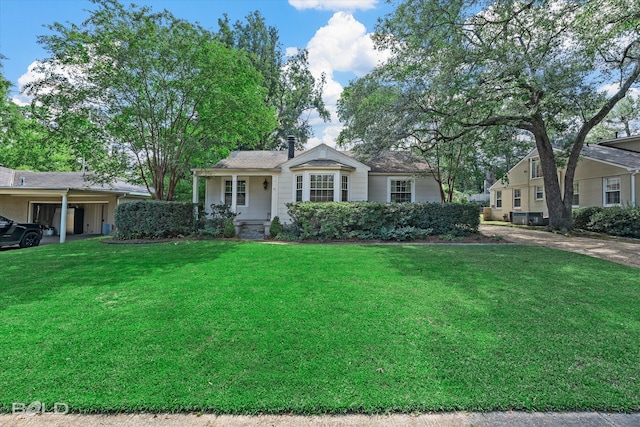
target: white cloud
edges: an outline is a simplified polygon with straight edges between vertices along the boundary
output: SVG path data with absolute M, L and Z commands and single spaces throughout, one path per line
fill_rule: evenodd
M 45 76 L 40 72 L 36 69 L 42 65 L 40 62 L 36 61 L 30 64 L 27 69 L 27 72 L 21 75 L 18 79 L 18 88 L 21 94 L 14 98 L 14 102 L 19 105 L 23 105 L 30 102 L 31 99 L 32 98 L 22 93 L 24 88 L 27 84 L 40 80 Z
M 388 54 L 375 50 L 373 42 L 364 25 L 355 19 L 351 14 L 344 12 L 337 12 L 332 16 L 327 25 L 319 28 L 307 46 L 310 64 L 319 68 L 340 71 L 351 71 L 358 77 L 363 76 L 382 61 L 388 59 Z
M 24 95 L 18 95 L 13 97 L 12 97 L 11 101 L 15 104 L 19 105 L 20 106 L 27 106 L 31 104 L 31 99 L 28 97 Z
M 318 145 L 322 141 L 328 145 L 333 146 L 341 128 L 336 112 L 336 104 L 343 90 L 343 85 L 335 79 L 335 72 L 342 72 L 353 73 L 353 77 L 361 77 L 371 71 L 374 67 L 388 59 L 389 53 L 375 50 L 372 40 L 364 25 L 355 19 L 350 13 L 342 12 L 336 12 L 326 25 L 317 30 L 314 36 L 306 46 L 309 53 L 309 69 L 317 80 L 324 72 L 326 82 L 323 93 L 323 99 L 327 108 L 331 114 L 331 125 L 324 124 L 320 118 L 312 117 L 316 137 L 310 140 L 308 146 Z M 322 137 L 318 136 L 319 131 L 323 132 Z
M 607 97 L 611 97 L 620 89 L 620 85 L 617 83 L 613 83 L 611 84 L 605 85 L 600 88 L 600 92 L 604 92 Z M 637 99 L 640 95 L 640 89 L 631 87 L 626 94 L 632 98 Z
M 348 11 L 361 10 L 366 10 L 374 8 L 378 2 L 378 0 L 289 0 L 289 4 L 298 10 L 311 9 L 322 10 L 339 11 L 350 10 Z

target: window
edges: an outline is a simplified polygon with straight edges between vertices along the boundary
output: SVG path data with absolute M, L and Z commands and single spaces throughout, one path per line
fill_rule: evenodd
M 513 192 L 513 207 L 516 208 L 520 208 L 521 206 L 521 189 L 514 189 Z
M 348 185 L 348 178 L 350 178 L 346 175 L 341 176 L 341 201 L 345 202 L 348 201 L 349 192 Z
M 502 208 L 502 191 L 496 191 L 496 197 L 495 204 L 496 208 Z
M 574 183 L 573 186 L 573 193 L 572 206 L 575 207 L 579 207 L 579 185 L 578 183 Z
M 530 166 L 531 174 L 531 179 L 539 178 L 543 177 L 542 169 L 540 159 L 538 158 L 533 158 L 532 157 Z
M 390 201 L 393 202 L 412 202 L 412 189 L 410 180 L 391 180 Z
M 310 175 L 310 202 L 329 202 L 334 200 L 334 175 L 325 174 L 327 175 Z
M 544 198 L 544 187 L 542 186 L 536 186 L 534 187 L 535 195 L 535 200 L 543 200 Z
M 246 181 L 242 180 L 237 180 L 237 197 L 236 201 L 237 206 L 246 206 Z M 225 180 L 225 186 L 224 203 L 228 205 L 232 205 L 232 187 L 233 185 L 231 180 Z
M 303 187 L 303 176 L 301 175 L 297 175 L 296 178 L 296 185 L 295 200 L 296 202 L 300 202 L 302 201 Z
M 604 187 L 605 191 L 604 200 L 604 206 L 608 206 L 619 205 L 621 201 L 621 177 L 611 177 L 609 178 L 604 178 Z

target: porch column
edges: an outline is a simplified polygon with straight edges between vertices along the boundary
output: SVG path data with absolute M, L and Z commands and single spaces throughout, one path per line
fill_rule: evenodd
M 341 174 L 337 172 L 334 176 L 333 191 L 334 189 L 334 202 L 338 202 L 341 201 Z
M 271 185 L 272 189 L 271 194 L 271 211 L 269 220 L 273 220 L 274 217 L 278 215 L 278 199 L 279 195 L 278 192 L 278 181 L 279 175 L 271 175 Z M 294 184 L 295 186 L 295 179 Z
M 237 196 L 238 176 L 236 175 L 232 175 L 232 195 L 231 210 L 233 213 L 237 213 Z
M 193 177 L 192 198 L 193 208 L 193 212 L 195 221 L 198 221 L 198 188 L 198 177 L 196 172 L 194 170 Z
M 65 192 L 62 196 L 61 218 L 60 219 L 60 238 L 59 243 L 63 243 L 66 241 L 67 225 L 67 214 L 68 202 L 68 198 Z

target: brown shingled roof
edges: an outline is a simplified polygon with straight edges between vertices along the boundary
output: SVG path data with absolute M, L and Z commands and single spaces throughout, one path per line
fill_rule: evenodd
M 148 194 L 146 187 L 132 184 L 120 179 L 108 185 L 96 184 L 89 181 L 88 175 L 81 172 L 37 172 L 25 170 L 15 170 L 3 167 L 0 167 L 0 188 L 50 189 L 82 189 L 96 191 L 110 191 L 143 194 Z
M 430 168 L 425 161 L 410 153 L 397 151 L 390 151 L 378 153 L 375 157 L 364 158 L 359 156 L 354 151 L 340 151 L 340 153 L 357 160 L 370 167 L 372 173 L 409 173 L 416 174 L 429 172 Z M 233 151 L 229 157 L 218 162 L 211 168 L 216 169 L 277 169 L 288 160 L 287 151 Z M 297 157 L 304 152 L 296 152 Z M 316 162 L 316 166 L 318 162 L 314 160 L 306 163 Z

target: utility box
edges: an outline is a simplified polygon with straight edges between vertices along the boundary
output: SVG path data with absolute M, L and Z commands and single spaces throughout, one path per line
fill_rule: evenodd
M 542 212 L 513 212 L 512 217 L 512 223 L 519 225 L 531 225 L 540 226 L 548 224 L 548 219 L 544 217 Z

